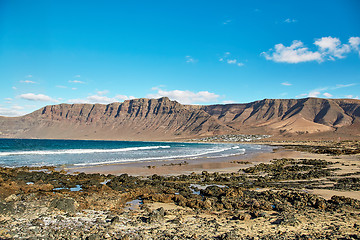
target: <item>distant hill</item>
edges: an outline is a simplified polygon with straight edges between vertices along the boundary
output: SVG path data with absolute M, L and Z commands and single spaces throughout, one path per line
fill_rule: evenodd
M 99 104 L 63 104 L 47 106 L 27 115 L 18 117 L 0 117 L 0 137 L 17 138 L 44 138 L 67 139 L 149 140 L 171 140 L 193 138 L 225 134 L 269 134 L 279 138 L 335 138 L 339 137 L 352 138 L 360 138 L 360 100 L 346 99 L 325 99 L 315 98 L 293 99 L 266 99 L 245 104 L 232 104 L 203 106 L 195 105 L 183 105 L 164 97 L 159 99 L 140 99 L 128 100 L 121 103 L 116 102 L 107 105 Z

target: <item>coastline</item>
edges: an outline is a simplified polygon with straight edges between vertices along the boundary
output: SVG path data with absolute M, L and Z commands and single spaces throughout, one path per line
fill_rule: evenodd
M 32 237 L 46 239 L 181 239 L 275 239 L 287 239 L 357 239 L 360 228 L 360 154 L 352 154 L 351 149 L 357 152 L 359 143 L 350 144 L 346 142 L 338 148 L 338 144 L 321 148 L 312 144 L 300 147 L 298 142 L 291 146 L 277 146 L 270 152 L 211 159 L 177 160 L 94 166 L 90 168 L 70 168 L 38 167 L 0 168 L 0 239 L 15 239 Z
M 127 174 L 137 176 L 147 176 L 155 174 L 162 175 L 175 175 L 197 173 L 201 173 L 202 171 L 217 172 L 233 172 L 238 170 L 238 165 L 230 162 L 239 161 L 245 162 L 253 159 L 254 163 L 262 161 L 266 162 L 270 161 L 273 157 L 279 157 L 284 154 L 273 156 L 274 152 L 271 150 L 267 151 L 263 150 L 263 152 L 255 152 L 236 155 L 223 157 L 205 158 L 207 157 L 191 158 L 167 159 L 161 160 L 128 162 L 109 164 L 105 164 L 89 166 L 70 166 L 58 167 L 59 170 L 63 169 L 69 173 L 74 173 L 79 172 L 90 173 L 111 174 L 118 175 L 126 173 Z M 277 149 L 280 147 L 275 147 L 273 149 Z M 246 166 L 253 164 L 252 162 Z

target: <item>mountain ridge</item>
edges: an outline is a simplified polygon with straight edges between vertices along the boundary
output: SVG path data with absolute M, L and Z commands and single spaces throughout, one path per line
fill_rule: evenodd
M 314 98 L 292 99 L 264 99 L 248 103 L 205 105 L 184 105 L 165 97 L 157 99 L 151 99 L 143 98 L 105 104 L 68 104 L 48 105 L 24 116 L 16 117 L 0 117 L 0 137 L 21 138 L 87 139 L 118 140 L 170 140 L 194 138 L 224 134 L 269 134 L 274 136 L 289 137 L 310 136 L 318 134 L 332 133 L 332 135 L 347 135 L 360 138 L 360 100 L 350 99 L 330 99 Z

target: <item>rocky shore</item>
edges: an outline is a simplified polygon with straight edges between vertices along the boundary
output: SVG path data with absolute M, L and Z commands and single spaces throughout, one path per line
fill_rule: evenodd
M 0 239 L 360 239 L 360 161 L 358 153 L 345 151 L 331 151 L 335 144 L 323 147 L 327 155 L 318 154 L 316 158 L 277 158 L 268 163 L 253 163 L 249 158 L 245 164 L 235 161 L 231 163 L 238 167 L 238 171 L 230 173 L 206 172 L 196 174 L 169 176 L 152 175 L 144 176 L 75 173 L 71 174 L 53 167 L 29 168 L 0 168 Z M 322 197 L 316 191 L 329 191 L 331 197 Z M 313 148 L 297 144 L 298 148 L 303 147 L 302 151 L 312 151 Z M 354 158 L 346 158 L 344 154 L 352 154 Z M 349 197 L 346 193 L 352 194 L 359 197 Z

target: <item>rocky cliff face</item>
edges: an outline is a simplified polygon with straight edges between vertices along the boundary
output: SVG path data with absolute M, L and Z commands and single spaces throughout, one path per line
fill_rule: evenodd
M 63 104 L 47 106 L 32 113 L 21 117 L 12 118 L 0 117 L 0 137 L 40 138 L 106 139 L 129 140 L 167 140 L 208 136 L 233 133 L 287 135 L 298 135 L 328 132 L 344 131 L 351 128 L 351 134 L 360 136 L 360 120 L 360 100 L 339 99 L 335 100 L 314 98 L 298 99 L 266 99 L 246 104 L 236 104 L 201 106 L 182 105 L 165 97 L 158 99 L 137 99 L 105 105 L 99 104 Z
M 63 104 L 47 106 L 23 117 L 13 118 L 6 118 L 0 119 L 0 128 L 4 136 L 19 137 L 54 138 L 97 139 L 142 140 L 164 140 L 178 138 L 186 138 L 190 136 L 205 136 L 228 133 L 232 130 L 221 123 L 203 110 L 182 105 L 175 101 L 171 101 L 167 98 L 161 98 L 159 99 L 138 99 L 105 105 L 99 104 Z
M 307 98 L 303 99 L 266 99 L 246 104 L 215 105 L 202 107 L 202 109 L 228 126 L 241 131 L 254 131 L 258 132 L 264 131 L 273 134 L 304 134 L 338 130 L 339 128 L 348 127 L 354 124 L 354 122 L 359 120 L 360 104 L 360 100 L 338 99 L 333 100 L 331 99 Z

